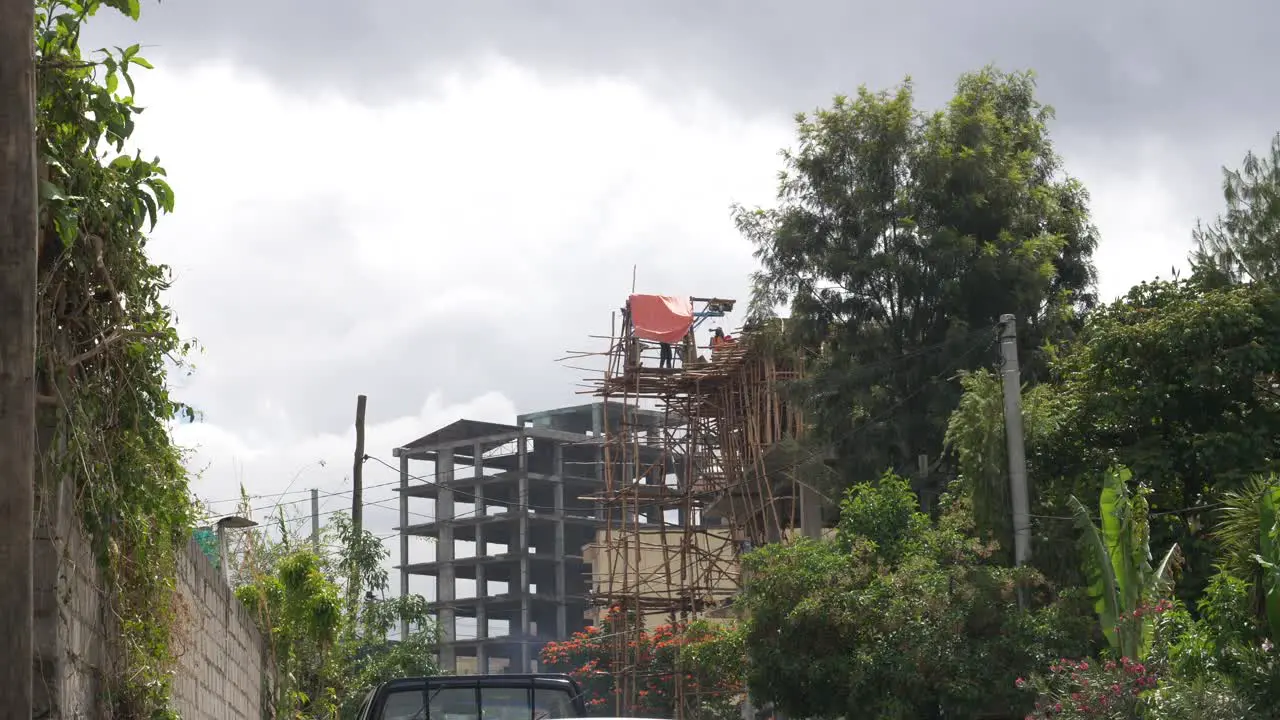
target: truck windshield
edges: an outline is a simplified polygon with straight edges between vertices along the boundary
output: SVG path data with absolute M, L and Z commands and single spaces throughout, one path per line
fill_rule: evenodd
M 424 708 L 424 692 L 420 689 L 404 689 L 391 692 L 385 698 L 378 720 L 557 720 L 577 717 L 570 692 L 560 689 L 535 688 L 531 699 L 528 687 L 480 687 L 478 703 L 476 689 L 472 687 L 446 687 L 430 691 L 429 707 Z

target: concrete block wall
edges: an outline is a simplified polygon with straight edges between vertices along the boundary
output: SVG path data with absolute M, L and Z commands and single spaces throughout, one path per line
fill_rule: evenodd
M 36 536 L 33 550 L 35 621 L 33 631 L 35 661 L 34 716 L 58 719 L 110 717 L 105 700 L 106 679 L 112 673 L 114 660 L 118 655 L 118 626 L 102 589 L 101 574 L 90 544 L 80 530 L 69 488 L 59 488 L 37 498 Z
M 184 606 L 182 612 L 186 631 L 177 641 L 181 655 L 173 688 L 175 708 L 184 720 L 257 720 L 263 717 L 264 642 L 247 608 L 237 599 L 219 571 L 215 569 L 193 537 L 178 564 L 178 589 Z
M 35 717 L 57 720 L 112 717 L 106 694 L 109 680 L 121 666 L 120 634 L 91 545 L 81 529 L 69 488 L 58 488 L 39 497 L 35 549 Z M 193 539 L 177 558 L 177 621 L 173 641 L 178 658 L 173 685 L 174 708 L 184 720 L 256 720 L 263 717 L 264 643 L 246 608 L 240 603 Z

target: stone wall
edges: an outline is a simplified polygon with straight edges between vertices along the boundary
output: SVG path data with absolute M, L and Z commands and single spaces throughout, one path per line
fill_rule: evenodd
M 57 720 L 109 718 L 111 709 L 106 697 L 107 679 L 117 673 L 121 662 L 120 635 L 92 549 L 80 527 L 67 487 L 38 497 L 35 553 L 35 717 Z M 256 720 L 263 717 L 264 644 L 246 608 L 240 603 L 193 539 L 178 559 L 178 620 L 174 635 L 174 648 L 179 657 L 173 684 L 174 708 L 184 720 Z

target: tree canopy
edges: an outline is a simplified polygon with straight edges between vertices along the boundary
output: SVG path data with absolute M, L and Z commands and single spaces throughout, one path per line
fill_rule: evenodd
M 1280 132 L 1273 137 L 1268 154 L 1258 155 L 1251 151 L 1247 153 L 1240 169 L 1223 168 L 1223 192 L 1226 209 L 1211 224 L 1198 223 L 1192 235 L 1197 245 L 1191 256 L 1193 264 L 1199 272 L 1211 274 L 1231 282 L 1280 280 Z
M 894 91 L 875 93 L 864 88 L 852 97 L 838 96 L 830 108 L 797 117 L 798 148 L 785 152 L 776 208 L 736 209 L 737 226 L 754 244 L 761 264 L 752 310 L 758 318 L 788 304 L 794 341 L 810 354 L 809 384 L 802 390 L 812 402 L 818 435 L 835 447 L 844 484 L 875 478 L 886 468 L 903 471 L 916 466 L 918 455 L 939 453 L 946 420 L 961 392 L 952 379 L 957 370 L 989 365 L 994 357 L 994 327 L 1002 313 L 1018 316 L 1021 348 L 1032 370 L 1040 366 L 1034 352 L 1046 341 L 1068 333 L 1078 312 L 1094 305 L 1092 254 L 1097 242 L 1082 185 L 1064 173 L 1046 129 L 1053 111 L 1036 100 L 1032 75 L 987 69 L 962 76 L 947 107 L 933 113 L 916 109 L 910 80 Z
M 853 487 L 841 506 L 844 512 L 865 522 L 842 522 L 835 539 L 767 546 L 749 555 L 746 566 L 751 576 L 743 597 L 749 687 L 757 697 L 770 699 L 786 716 L 907 718 L 976 717 L 1010 708 L 1030 709 L 1030 699 L 1015 687 L 1019 669 L 1079 649 L 1084 605 L 1077 604 L 1074 614 L 1064 614 L 1058 605 L 1026 614 L 1018 610 L 1014 583 L 1037 584 L 1035 573 L 1002 567 L 990 561 L 992 547 L 974 537 L 966 503 L 948 503 L 937 525 L 919 511 L 908 481 L 888 474 L 877 482 Z

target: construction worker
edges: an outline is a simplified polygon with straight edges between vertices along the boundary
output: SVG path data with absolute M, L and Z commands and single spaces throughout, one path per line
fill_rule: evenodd
M 664 342 L 660 343 L 660 360 L 659 369 L 673 369 L 673 354 L 671 344 Z
M 723 349 L 731 345 L 735 344 L 735 340 L 730 336 L 725 335 L 722 329 L 718 327 L 714 329 L 711 344 L 713 355 L 719 350 Z
M 641 364 L 641 349 L 639 340 L 634 335 L 631 314 L 631 301 L 629 297 L 622 309 L 622 340 L 627 366 L 635 368 L 639 368 Z

